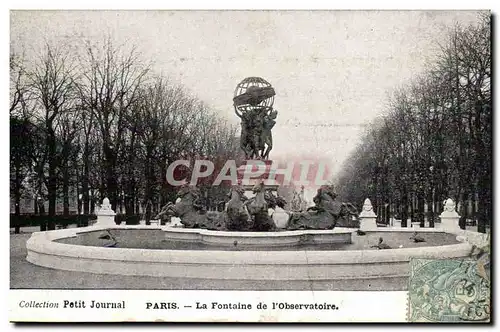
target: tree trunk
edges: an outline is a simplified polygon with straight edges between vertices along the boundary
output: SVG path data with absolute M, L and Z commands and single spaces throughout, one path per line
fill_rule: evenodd
M 77 208 L 77 214 L 80 215 L 82 214 L 82 200 L 80 198 L 80 192 L 79 187 L 77 184 L 76 188 L 76 192 Z M 78 183 L 78 181 L 76 182 Z
M 491 191 L 488 189 L 491 185 L 490 180 L 487 179 L 486 176 L 482 176 L 480 185 L 479 189 L 478 198 L 478 232 L 482 233 L 486 233 L 486 226 L 490 224 L 489 220 L 490 221 L 492 217 Z
M 89 183 L 90 174 L 89 165 L 89 150 L 88 143 L 86 143 L 84 149 L 84 153 L 83 158 L 84 168 L 82 180 L 82 188 L 83 210 L 83 214 L 88 215 L 91 211 L 90 212 Z
M 160 205 L 163 206 L 168 203 L 168 185 L 166 176 L 167 168 L 167 161 L 164 157 L 160 162 L 160 170 L 161 186 Z
M 104 156 L 105 160 L 104 161 L 106 177 L 106 193 L 107 197 L 110 201 L 112 209 L 116 212 L 117 202 L 117 183 L 115 171 L 116 159 L 116 153 L 109 146 L 105 144 L 103 148 L 104 152 Z
M 69 168 L 67 158 L 64 162 L 63 167 L 63 215 L 67 217 L 68 215 L 69 217 Z
M 425 197 L 423 192 L 421 191 L 420 190 L 417 194 L 417 221 L 420 222 L 420 227 L 423 228 L 425 227 L 425 212 L 424 214 L 425 206 Z
M 401 209 L 401 227 L 407 227 L 408 215 L 408 195 L 406 191 L 406 190 L 402 192 Z
M 134 173 L 134 161 L 132 157 L 129 161 L 128 168 L 128 174 L 127 178 L 125 192 L 125 211 L 126 215 L 135 215 L 136 187 L 136 183 Z M 129 153 L 131 155 L 135 152 L 130 148 Z
M 478 156 L 484 157 L 478 160 L 478 164 L 482 164 L 482 170 L 479 182 L 479 187 L 480 195 L 479 202 L 482 202 L 482 209 L 481 222 L 478 221 L 478 231 L 485 234 L 487 226 L 492 227 L 491 223 L 493 216 L 492 194 L 493 168 L 492 160 L 491 156 L 493 155 L 492 138 L 493 130 L 492 125 L 491 100 L 488 102 L 484 100 L 481 104 L 481 110 L 476 109 L 478 115 L 482 113 L 487 113 L 483 115 L 485 119 L 483 129 L 486 134 L 480 136 L 480 142 L 478 142 L 479 151 Z M 475 125 L 479 126 L 479 122 Z
M 21 178 L 20 166 L 17 162 L 15 168 L 15 186 L 14 190 L 15 202 L 15 215 L 18 216 L 20 215 L 20 211 L 21 193 L 21 188 L 22 184 L 21 183 L 22 179 Z
M 135 181 L 129 177 L 129 178 L 127 182 L 127 187 L 125 193 L 125 214 L 129 216 L 134 214 L 134 186 L 133 182 Z
M 14 187 L 15 193 L 14 192 L 15 199 L 15 216 L 18 217 L 20 216 L 20 208 L 21 188 L 21 181 L 20 166 L 16 164 L 15 169 L 16 167 L 15 174 L 15 189 Z M 19 235 L 20 231 L 20 226 L 16 223 L 14 233 Z
M 121 187 L 117 189 L 117 201 L 116 208 L 115 212 L 118 214 L 122 214 L 123 198 L 121 192 L 122 194 L 122 189 Z
M 48 230 L 55 230 L 55 223 L 53 218 L 56 214 L 57 188 L 57 182 L 56 171 L 57 163 L 55 134 L 51 128 L 48 128 L 47 138 L 48 158 L 48 183 L 47 187 L 49 203 L 48 216 L 48 221 L 47 226 Z
M 128 173 L 125 190 L 125 211 L 126 215 L 135 215 L 136 189 L 136 183 L 134 174 L 135 162 L 135 150 L 134 152 L 136 136 L 136 131 L 135 127 L 131 130 L 130 145 L 128 151 L 128 158 L 129 156 L 128 164 L 128 168 L 127 173 Z
M 145 222 L 146 225 L 150 225 L 152 223 L 150 223 L 152 211 L 152 205 L 150 201 L 146 204 Z
M 409 217 L 412 223 L 416 221 L 416 217 L 415 200 L 415 195 L 413 191 L 410 195 L 409 213 Z
M 428 208 L 428 217 L 429 227 L 433 228 L 435 227 L 434 222 L 434 217 L 435 219 L 434 212 L 434 202 L 433 197 L 432 190 L 431 188 L 427 202 L 431 202 L 427 204 Z
M 465 191 L 461 193 L 459 197 L 460 207 L 458 210 L 458 213 L 461 217 L 459 221 L 459 226 L 462 230 L 466 228 L 467 210 L 467 199 L 468 195 L 467 191 L 463 190 Z
M 153 160 L 152 156 L 152 152 L 150 148 L 147 148 L 146 161 L 145 169 L 146 171 L 145 196 L 146 210 L 145 217 L 145 221 L 146 225 L 150 225 L 151 216 L 152 212 L 153 198 L 153 188 L 155 181 L 154 169 L 152 161 Z
M 104 168 L 101 169 L 99 192 L 99 196 L 96 199 L 99 206 L 107 195 L 106 188 L 106 176 L 104 173 Z
M 45 214 L 45 210 L 43 198 L 42 200 L 38 200 L 37 203 L 39 207 L 39 214 L 40 216 L 44 216 Z M 40 227 L 40 231 L 44 231 L 48 230 L 48 224 L 46 220 L 46 219 L 41 218 Z

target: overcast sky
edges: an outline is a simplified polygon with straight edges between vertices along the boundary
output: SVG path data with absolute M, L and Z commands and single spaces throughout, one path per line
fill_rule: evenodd
M 407 82 L 425 69 L 425 63 L 437 53 L 437 42 L 443 40 L 448 30 L 456 23 L 466 24 L 477 21 L 478 12 L 468 11 L 216 11 L 11 11 L 11 46 L 17 51 L 24 49 L 29 59 L 37 52 L 45 39 L 54 41 L 91 39 L 102 40 L 108 33 L 118 43 L 136 44 L 146 60 L 151 60 L 155 71 L 166 75 L 183 84 L 227 119 L 237 124 L 238 118 L 233 114 L 232 99 L 236 84 L 247 76 L 261 76 L 272 84 L 276 89 L 275 108 L 280 112 L 273 132 L 274 148 L 270 157 L 277 158 L 304 155 L 315 155 L 331 161 L 333 173 L 339 171 L 341 164 L 358 143 L 365 126 L 375 117 L 384 112 L 388 94 L 395 88 Z

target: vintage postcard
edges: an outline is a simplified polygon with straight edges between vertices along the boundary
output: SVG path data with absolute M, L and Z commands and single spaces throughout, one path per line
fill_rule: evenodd
M 9 318 L 10 322 L 423 322 L 491 323 L 490 239 L 493 197 L 492 175 L 491 14 L 489 10 L 434 11 L 246 10 L 11 10 L 10 17 L 10 267 Z

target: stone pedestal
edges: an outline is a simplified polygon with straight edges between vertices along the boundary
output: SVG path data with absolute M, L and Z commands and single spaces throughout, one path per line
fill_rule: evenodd
M 369 198 L 365 199 L 362 211 L 359 215 L 360 223 L 360 230 L 366 231 L 375 230 L 377 229 L 376 219 L 377 217 L 373 210 L 373 207 Z
M 437 227 L 446 231 L 456 232 L 461 230 L 459 224 L 460 215 L 455 210 L 456 205 L 454 201 L 450 198 L 445 201 L 444 210 L 440 215 L 441 223 L 436 224 Z
M 273 162 L 270 160 L 247 160 L 242 165 L 238 167 L 237 171 L 238 183 L 244 187 L 245 191 L 245 196 L 250 198 L 256 195 L 252 191 L 253 187 L 263 181 L 265 182 L 269 177 L 271 168 Z M 279 185 L 270 185 L 266 184 L 266 189 L 271 189 L 276 194 Z
M 108 198 L 104 198 L 104 199 L 101 206 L 97 212 L 96 213 L 97 217 L 97 221 L 94 226 L 116 226 L 115 219 L 115 217 L 116 213 L 112 210 L 111 205 Z

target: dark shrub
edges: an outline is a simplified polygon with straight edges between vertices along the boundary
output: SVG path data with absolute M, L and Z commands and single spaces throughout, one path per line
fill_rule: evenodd
M 126 225 L 139 225 L 141 219 L 141 215 L 131 215 L 117 214 L 115 217 L 115 223 L 118 224 L 125 222 Z
M 89 221 L 97 219 L 96 215 L 70 215 L 68 216 L 58 215 L 49 218 L 47 215 L 21 215 L 17 216 L 11 213 L 10 218 L 10 227 L 19 227 L 36 226 L 40 226 L 40 224 L 46 224 L 50 220 L 54 221 L 58 228 L 65 228 L 69 226 L 67 225 L 75 224 L 79 227 L 84 227 L 89 225 Z

